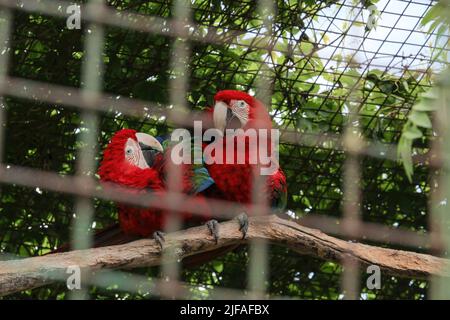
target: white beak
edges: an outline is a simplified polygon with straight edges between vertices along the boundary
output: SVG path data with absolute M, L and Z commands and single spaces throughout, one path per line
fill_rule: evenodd
M 224 133 L 227 122 L 227 114 L 228 108 L 227 104 L 221 101 L 217 101 L 214 107 L 213 115 L 214 127 L 219 130 L 223 135 Z
M 142 133 L 138 132 L 140 133 L 136 133 L 136 137 L 138 141 L 139 142 L 156 150 L 160 152 L 163 152 L 163 148 L 159 141 L 155 138 L 152 136 L 148 134 Z

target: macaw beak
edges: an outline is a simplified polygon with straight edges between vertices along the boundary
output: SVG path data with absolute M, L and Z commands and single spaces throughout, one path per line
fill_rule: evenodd
M 149 167 L 152 167 L 154 163 L 156 155 L 159 153 L 163 153 L 163 148 L 159 141 L 157 139 L 150 135 L 143 133 L 136 133 L 136 137 L 142 152 L 145 161 Z
M 223 135 L 225 131 L 225 130 L 230 122 L 235 117 L 232 111 L 225 102 L 221 101 L 217 101 L 215 104 L 213 112 L 213 117 L 214 127 L 219 130 Z

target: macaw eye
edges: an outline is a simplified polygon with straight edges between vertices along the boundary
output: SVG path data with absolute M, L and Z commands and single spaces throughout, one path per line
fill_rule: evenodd
M 246 107 L 246 103 L 243 101 L 238 101 L 237 105 L 239 106 L 237 107 L 244 108 Z
M 127 148 L 129 149 L 126 149 L 126 153 L 127 155 L 131 155 L 133 151 L 131 148 Z

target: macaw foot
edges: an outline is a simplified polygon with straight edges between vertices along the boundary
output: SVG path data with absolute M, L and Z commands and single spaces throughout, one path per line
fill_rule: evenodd
M 237 219 L 239 223 L 239 229 L 242 233 L 243 235 L 242 239 L 245 239 L 246 236 L 248 231 L 249 225 L 248 217 L 246 213 L 244 212 L 243 212 L 237 216 Z
M 161 252 L 163 249 L 163 245 L 165 241 L 165 234 L 161 231 L 155 231 L 152 236 L 154 240 L 158 243 L 161 249 Z
M 219 235 L 219 228 L 218 221 L 214 219 L 212 219 L 208 221 L 205 223 L 214 239 L 216 244 L 218 243 Z

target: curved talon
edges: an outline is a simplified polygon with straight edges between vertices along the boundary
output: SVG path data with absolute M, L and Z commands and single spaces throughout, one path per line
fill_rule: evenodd
M 241 214 L 237 216 L 237 217 L 239 224 L 239 230 L 241 231 L 243 235 L 242 239 L 245 239 L 246 236 L 248 231 L 249 225 L 248 217 L 246 213 L 244 212 L 241 213 Z
M 163 245 L 165 241 L 165 233 L 164 233 L 161 231 L 155 231 L 152 236 L 153 236 L 153 238 L 159 245 L 161 249 L 161 252 L 163 249 Z
M 219 232 L 218 221 L 214 219 L 212 219 L 208 221 L 205 223 L 214 239 L 216 244 L 218 243 L 219 236 Z

